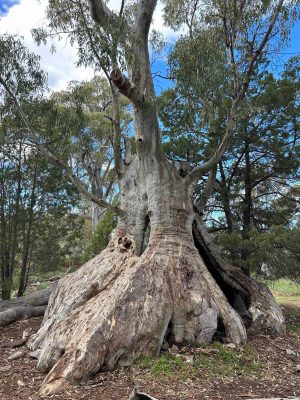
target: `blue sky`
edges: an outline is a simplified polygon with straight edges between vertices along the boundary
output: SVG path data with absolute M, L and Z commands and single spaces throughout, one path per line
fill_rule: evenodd
M 19 3 L 19 0 L 0 0 L 0 15 L 5 15 L 11 7 Z
M 298 20 L 292 29 L 289 45 L 284 49 L 282 49 L 280 55 L 276 56 L 274 62 L 276 63 L 277 61 L 279 69 L 282 65 L 289 58 L 294 55 L 300 55 L 300 20 Z

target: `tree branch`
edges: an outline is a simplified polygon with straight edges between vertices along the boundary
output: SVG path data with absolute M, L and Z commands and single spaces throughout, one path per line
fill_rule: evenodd
M 237 99 L 233 101 L 230 111 L 228 122 L 226 128 L 225 134 L 220 145 L 211 159 L 204 163 L 194 168 L 186 177 L 187 182 L 189 183 L 194 180 L 196 180 L 208 172 L 218 164 L 225 152 L 228 146 L 232 132 L 233 131 L 236 119 L 236 112 L 238 103 Z
M 246 71 L 246 76 L 241 90 L 238 96 L 241 100 L 243 99 L 245 95 L 248 88 L 251 77 L 254 69 L 255 63 L 257 59 L 262 52 L 269 39 L 277 19 L 284 2 L 284 0 L 279 0 L 278 4 L 271 19 L 269 26 L 258 48 L 254 53 L 251 59 L 250 60 L 247 72 Z
M 112 12 L 102 0 L 88 0 L 88 2 L 91 14 L 92 19 L 96 22 L 103 26 L 106 24 L 108 18 L 114 16 Z
M 99 63 L 99 65 L 103 71 L 108 80 L 109 80 L 109 74 L 97 51 L 94 43 L 90 28 L 89 28 L 83 9 L 81 2 L 80 0 L 79 4 L 80 6 L 80 10 L 83 21 L 84 26 L 88 36 L 92 51 L 93 52 L 96 59 Z
M 110 76 L 113 82 L 120 92 L 122 94 L 130 100 L 130 101 L 136 105 L 143 101 L 143 97 L 138 88 L 126 77 L 125 77 L 119 69 L 118 69 L 111 71 L 111 76 Z
M 113 149 L 115 165 L 115 170 L 117 174 L 118 177 L 120 178 L 123 172 L 123 166 L 121 152 L 121 131 L 120 124 L 119 101 L 119 93 L 112 86 L 113 110 L 113 118 L 112 120 L 114 132 L 113 143 Z
M 140 0 L 138 6 L 136 22 L 136 27 L 135 32 L 137 36 L 137 37 L 142 38 L 145 40 L 147 40 L 152 18 L 157 2 L 157 0 Z
M 208 200 L 213 192 L 216 181 L 216 179 L 217 165 L 211 169 L 211 170 L 209 174 L 208 179 L 202 192 L 201 195 L 197 208 L 200 215 L 203 215 L 203 212 Z

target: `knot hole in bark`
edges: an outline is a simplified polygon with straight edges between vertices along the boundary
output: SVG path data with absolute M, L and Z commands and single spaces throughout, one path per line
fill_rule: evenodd
M 126 236 L 124 237 L 119 237 L 118 239 L 118 243 L 120 246 L 120 252 L 127 252 L 132 246 L 132 241 L 128 238 Z
M 142 144 L 144 141 L 145 140 L 141 137 L 140 136 L 137 140 L 139 144 Z

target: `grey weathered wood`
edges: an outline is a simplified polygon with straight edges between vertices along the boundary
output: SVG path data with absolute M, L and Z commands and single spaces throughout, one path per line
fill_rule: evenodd
M 51 293 L 53 289 L 49 288 L 39 291 L 33 292 L 26 296 L 0 302 L 0 327 L 3 327 L 11 323 L 15 322 L 19 320 L 27 319 L 44 315 L 48 302 Z
M 159 400 L 145 393 L 139 391 L 135 389 L 134 389 L 130 395 L 128 399 L 129 400 Z
M 48 288 L 42 290 L 33 292 L 25 296 L 12 299 L 13 300 L 7 300 L 0 302 L 0 313 L 9 309 L 22 306 L 34 306 L 32 307 L 38 306 L 42 306 L 47 305 L 49 298 L 50 295 L 53 289 L 52 288 Z
M 45 312 L 47 306 L 45 305 L 43 306 L 16 306 L 10 309 L 0 312 L 0 327 L 3 327 L 11 323 L 21 320 L 28 319 L 34 317 L 43 316 Z

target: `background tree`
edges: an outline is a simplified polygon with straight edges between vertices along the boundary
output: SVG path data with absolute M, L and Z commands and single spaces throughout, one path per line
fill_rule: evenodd
M 105 200 L 110 204 L 116 197 L 117 193 L 116 176 L 113 167 L 113 153 L 112 149 L 113 143 L 112 99 L 109 85 L 106 79 L 95 76 L 90 82 L 71 82 L 67 90 L 52 95 L 53 106 L 61 114 L 59 120 L 69 121 L 69 127 L 68 134 L 70 137 L 69 156 L 77 175 L 85 182 L 94 196 Z M 130 121 L 130 117 L 126 109 L 128 105 L 126 101 L 122 100 L 120 107 L 120 128 L 123 132 L 124 138 L 127 137 Z M 92 202 L 91 205 L 92 227 L 93 231 L 104 216 L 106 209 Z M 57 130 L 61 131 L 62 127 L 60 122 L 58 122 Z M 60 144 L 58 140 L 57 145 Z
M 59 263 L 63 256 L 70 254 L 70 248 L 81 235 L 82 221 L 79 217 L 72 215 L 67 215 L 78 199 L 74 191 L 67 182 L 62 179 L 61 171 L 49 166 L 38 154 L 26 145 L 20 136 L 16 139 L 11 121 L 8 129 L 8 116 L 2 119 L 1 130 L 1 144 L 0 149 L 2 157 L 0 166 L 1 184 L 0 204 L 1 210 L 1 260 L 0 264 L 1 272 L 1 287 L 3 300 L 9 299 L 15 290 L 17 296 L 22 296 L 26 289 L 30 276 L 33 272 L 54 270 L 58 268 Z M 65 242 L 65 247 L 61 246 L 62 238 Z

